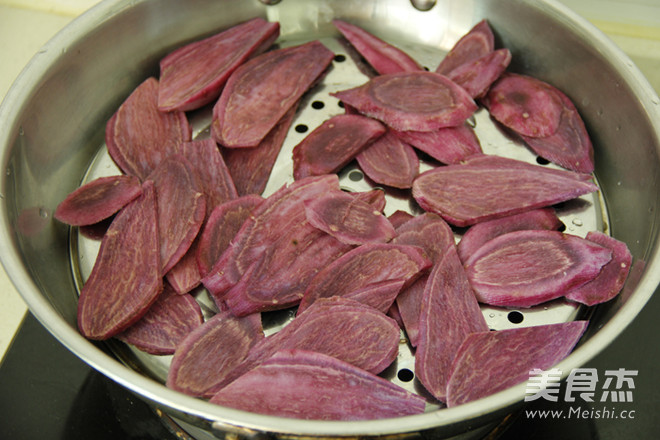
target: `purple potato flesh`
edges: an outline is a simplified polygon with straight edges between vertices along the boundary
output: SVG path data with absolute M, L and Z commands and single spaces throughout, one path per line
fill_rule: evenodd
M 255 148 L 222 148 L 222 154 L 232 177 L 237 191 L 239 195 L 262 194 L 266 186 L 276 160 L 287 135 L 289 129 L 295 117 L 297 107 L 295 104 Z
M 363 150 L 386 132 L 386 128 L 380 122 L 364 116 L 353 114 L 336 115 L 325 121 L 302 140 L 293 150 L 294 179 L 298 180 L 305 177 L 333 173 L 338 171 L 351 161 Z
M 451 246 L 440 261 L 433 267 L 424 289 L 419 322 L 419 337 L 415 357 L 415 369 L 416 375 L 427 391 L 440 401 L 446 401 L 446 389 L 452 363 L 464 338 L 471 333 L 488 331 L 488 327 L 454 246 Z
M 141 194 L 141 185 L 139 179 L 133 176 L 119 175 L 118 176 L 100 177 L 80 187 L 68 195 L 56 208 L 54 216 L 57 220 L 72 226 L 86 226 L 95 224 L 110 217 Z
M 277 353 L 257 368 L 247 373 L 220 391 L 210 401 L 214 403 L 256 413 L 303 419 L 324 420 L 364 420 L 420 414 L 426 409 L 424 399 L 380 377 L 337 359 L 320 353 L 298 350 L 285 350 Z
M 351 44 L 367 61 L 379 74 L 386 74 L 410 71 L 418 71 L 422 70 L 418 63 L 403 51 L 378 38 L 361 28 L 341 20 L 333 20 L 334 25 Z
M 349 251 L 319 271 L 308 285 L 298 309 L 298 313 L 302 313 L 320 298 L 338 296 L 351 298 L 375 308 L 385 313 L 395 300 L 396 296 L 403 287 L 412 284 L 422 271 L 430 266 L 431 262 L 425 257 L 421 249 L 415 246 L 387 244 L 365 244 Z
M 615 297 L 621 290 L 625 281 L 628 276 L 632 262 L 632 256 L 626 244 L 601 232 L 591 231 L 586 234 L 586 239 L 593 242 L 604 246 L 612 251 L 612 260 L 604 266 L 602 270 L 595 279 L 577 288 L 571 290 L 565 295 L 568 299 L 574 301 L 590 306 L 608 301 Z
M 493 51 L 494 49 L 494 36 L 492 31 L 486 20 L 483 20 L 478 23 L 467 33 L 460 38 L 442 60 L 436 69 L 436 73 L 446 75 L 456 68 L 464 64 L 477 59 Z
M 472 226 L 464 233 L 458 245 L 458 251 L 461 261 L 465 262 L 476 250 L 488 241 L 500 235 L 510 232 L 521 230 L 558 230 L 563 225 L 552 208 L 543 208 L 483 222 Z
M 224 378 L 223 385 L 228 384 L 243 374 L 259 365 L 278 351 L 284 349 L 297 349 L 314 351 L 329 355 L 376 374 L 380 373 L 394 361 L 397 355 L 400 336 L 400 330 L 397 323 L 380 311 L 352 299 L 340 297 L 332 297 L 319 299 L 304 312 L 299 314 L 281 330 L 265 338 L 253 347 L 243 362 Z
M 592 280 L 599 274 L 603 266 L 611 260 L 612 252 L 605 247 L 582 238 L 557 231 L 539 230 L 523 230 L 503 234 L 487 242 L 473 253 L 465 263 L 466 272 L 479 301 L 486 304 L 511 307 L 530 307 L 563 296 L 567 292 Z
M 397 210 L 391 214 L 388 218 L 390 222 L 396 229 L 398 228 L 409 220 L 413 219 L 414 217 L 413 215 L 405 211 L 401 210 Z
M 420 150 L 442 163 L 447 164 L 456 164 L 471 156 L 482 153 L 480 142 L 472 128 L 466 124 L 462 124 L 455 127 L 448 127 L 437 130 L 427 132 L 413 131 L 395 131 L 396 135 L 405 142 Z
M 381 75 L 373 78 L 361 86 L 331 94 L 364 115 L 380 120 L 394 130 L 407 131 L 432 131 L 444 127 L 461 125 L 478 107 L 467 92 L 444 76 L 430 72 L 422 71 Z
M 294 232 L 290 226 L 300 224 L 305 217 L 304 201 L 315 198 L 330 190 L 339 190 L 339 184 L 337 175 L 327 175 L 302 179 L 280 189 L 269 197 L 253 211 L 221 257 L 217 260 L 209 273 L 201 281 L 213 296 L 220 297 L 239 281 L 248 268 L 264 257 L 264 253 L 272 244 L 280 239 L 283 232 L 290 234 Z
M 469 160 L 462 164 L 444 166 L 420 174 L 413 183 L 413 196 L 423 209 L 437 213 L 449 223 L 456 226 L 465 226 L 530 210 L 549 206 L 599 190 L 597 186 L 577 173 L 528 164 L 524 162 L 500 157 L 483 155 L 474 162 Z
M 279 23 L 269 23 L 261 18 L 255 18 L 207 38 L 182 46 L 162 59 L 160 63 L 160 87 L 158 97 L 158 109 L 164 112 L 175 110 L 186 111 L 197 109 L 217 99 L 225 83 L 232 72 L 249 58 L 266 50 L 279 35 Z
M 197 190 L 193 175 L 190 170 L 192 166 L 182 155 L 172 155 L 163 161 L 149 177 L 154 183 L 157 198 L 159 239 L 161 252 L 162 275 L 166 274 L 183 256 L 188 250 L 199 231 L 205 218 L 206 208 L 206 200 L 203 193 Z
M 228 310 L 215 315 L 186 336 L 177 348 L 173 356 L 166 383 L 168 387 L 189 395 L 210 398 L 220 389 L 220 385 L 226 375 L 242 362 L 252 347 L 264 337 L 260 315 L 256 314 L 241 318 L 234 317 Z
M 369 146 L 356 157 L 358 163 L 363 172 L 373 181 L 376 183 L 400 189 L 410 188 L 414 179 L 419 174 L 419 160 L 415 151 L 411 146 L 403 141 L 390 131 L 384 135 Z
M 373 209 L 378 211 L 382 213 L 386 205 L 385 192 L 380 189 L 373 189 L 373 190 L 357 192 L 349 192 L 350 195 L 355 198 L 367 203 L 368 204 L 373 207 Z
M 177 295 L 171 286 L 165 283 L 163 291 L 156 301 L 142 318 L 116 337 L 124 342 L 132 345 L 145 352 L 156 355 L 166 355 L 173 354 L 177 346 L 190 332 L 203 323 L 203 316 L 200 306 L 191 295 Z
M 531 371 L 535 369 L 546 370 L 565 358 L 577 343 L 587 327 L 588 321 L 574 321 L 564 323 L 473 333 L 466 338 L 459 349 L 452 366 L 450 378 L 447 388 L 447 406 L 452 407 L 484 397 L 529 380 Z
M 564 94 L 557 89 L 556 93 L 560 96 L 563 106 L 558 127 L 555 133 L 546 137 L 537 137 L 521 136 L 530 148 L 540 156 L 567 169 L 582 173 L 592 173 L 594 169 L 594 153 L 592 143 L 583 121 L 571 100 Z
M 214 105 L 211 132 L 214 139 L 225 148 L 256 147 L 275 126 L 287 112 L 315 82 L 332 62 L 335 55 L 317 40 L 302 45 L 270 51 L 251 59 L 235 70 L 228 80 L 218 102 Z
M 200 234 L 199 244 L 196 259 L 201 276 L 205 276 L 210 271 L 213 265 L 227 248 L 232 240 L 236 235 L 250 214 L 265 199 L 256 195 L 249 195 L 237 198 L 215 207 L 209 216 Z
M 181 142 L 191 141 L 192 131 L 184 112 L 176 111 L 166 113 L 158 111 L 157 102 L 159 83 L 155 78 L 150 77 L 137 87 L 121 105 L 106 125 L 105 138 L 109 154 L 114 161 L 125 174 L 135 176 L 142 180 L 146 179 L 162 160 L 173 154 L 180 152 Z
M 368 203 L 343 191 L 333 191 L 322 195 L 317 198 L 305 202 L 305 214 L 308 222 L 313 226 L 336 238 L 343 243 L 354 245 L 369 243 L 387 242 L 395 236 L 394 228 L 386 217 L 378 210 Z
M 78 328 L 83 335 L 90 339 L 103 340 L 117 335 L 142 317 L 157 298 L 163 288 L 160 258 L 156 197 L 153 183 L 148 181 L 143 184 L 141 195 L 123 208 L 117 215 L 103 238 L 98 255 L 90 275 L 81 290 L 78 305 Z
M 474 99 L 480 98 L 485 95 L 491 85 L 498 79 L 508 66 L 511 60 L 511 52 L 507 49 L 498 49 L 483 56 L 475 60 L 462 65 L 451 71 L 447 77 L 466 90 L 470 96 Z
M 492 86 L 482 101 L 492 117 L 505 126 L 519 134 L 531 137 L 546 137 L 555 133 L 559 126 L 563 108 L 562 100 L 556 89 L 550 85 L 533 77 L 508 72 L 503 74 Z

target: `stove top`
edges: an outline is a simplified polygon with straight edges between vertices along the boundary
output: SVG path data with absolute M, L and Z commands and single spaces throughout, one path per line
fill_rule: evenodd
M 192 437 L 138 397 L 90 367 L 70 352 L 48 333 L 32 315 L 28 313 L 0 368 L 0 439 L 25 440 L 129 439 L 152 440 L 188 439 Z M 660 358 L 660 346 L 656 338 L 660 327 L 657 317 L 660 312 L 660 295 L 655 295 L 636 319 L 608 348 L 584 367 L 595 369 L 599 377 L 599 390 L 605 386 L 606 371 L 621 369 L 638 372 L 627 388 L 626 401 L 613 402 L 611 398 L 604 402 L 597 399 L 590 404 L 579 398 L 567 403 L 564 398 L 565 382 L 557 402 L 542 398 L 531 401 L 488 436 L 488 440 L 525 438 L 530 439 L 660 439 L 660 376 L 656 369 Z

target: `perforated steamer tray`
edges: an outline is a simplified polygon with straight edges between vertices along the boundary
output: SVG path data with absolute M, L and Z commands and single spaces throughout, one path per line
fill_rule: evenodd
M 332 35 L 323 35 L 318 39 L 336 55 L 328 72 L 320 82 L 304 96 L 274 167 L 263 195 L 268 196 L 285 184 L 293 182 L 292 150 L 307 134 L 333 115 L 344 113 L 342 106 L 330 93 L 364 84 L 369 78 L 363 73 L 364 63 L 343 38 Z M 482 312 L 490 328 L 496 330 L 510 328 L 563 322 L 586 317 L 588 309 L 563 299 L 559 299 L 528 309 L 510 309 L 481 305 Z M 512 158 L 547 167 L 560 168 L 539 158 L 522 143 L 510 137 L 494 123 L 485 109 L 481 107 L 469 120 L 479 138 L 484 153 Z M 600 191 L 555 206 L 556 212 L 565 226 L 565 232 L 583 237 L 590 231 L 608 232 L 607 212 Z M 354 161 L 338 173 L 340 186 L 345 191 L 365 191 L 378 188 L 384 191 L 387 203 L 385 209 L 386 216 L 400 209 L 415 215 L 424 212 L 413 199 L 410 191 L 382 187 L 370 181 Z M 402 330 L 398 357 L 393 365 L 380 374 L 397 385 L 428 398 L 427 410 L 437 409 L 442 406 L 425 391 L 414 375 L 414 352 Z M 113 339 L 109 344 L 116 355 L 130 367 L 164 383 L 172 356 L 150 355 Z M 101 242 L 87 237 L 74 227 L 70 236 L 71 264 L 78 292 L 91 272 Z M 404 50 L 426 68 L 433 71 L 445 53 L 437 48 L 388 40 Z M 121 174 L 108 154 L 105 145 L 100 145 L 98 153 L 82 178 L 81 185 L 101 176 Z M 193 139 L 208 138 L 212 114 L 212 105 L 188 114 L 193 130 Z M 262 313 L 265 334 L 273 334 L 295 317 L 295 308 L 281 311 Z M 212 316 L 218 309 L 201 285 L 193 293 L 202 308 L 205 318 Z M 420 172 L 442 165 L 428 156 L 420 154 Z M 302 44 L 312 38 L 277 40 L 280 47 Z M 465 229 L 454 228 L 457 243 Z

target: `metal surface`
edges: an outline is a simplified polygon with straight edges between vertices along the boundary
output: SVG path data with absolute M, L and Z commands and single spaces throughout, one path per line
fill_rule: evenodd
M 337 17 L 347 19 L 413 54 L 423 64 L 433 69 L 447 49 L 476 22 L 487 17 L 496 34 L 498 44 L 513 50 L 512 70 L 534 75 L 559 87 L 575 100 L 596 147 L 596 173 L 602 196 L 564 205 L 560 214 L 569 231 L 583 236 L 590 229 L 602 229 L 628 244 L 636 263 L 622 296 L 596 310 L 582 344 L 558 366 L 565 371 L 582 364 L 602 350 L 635 316 L 658 285 L 657 223 L 660 132 L 658 98 L 633 64 L 598 31 L 553 2 L 494 1 L 444 1 L 425 12 L 416 9 L 406 0 L 351 2 L 286 0 L 269 7 L 257 1 L 198 1 L 194 2 L 152 1 L 129 2 L 106 1 L 69 25 L 39 53 L 16 82 L 0 109 L 0 143 L 3 165 L 1 234 L 3 265 L 34 314 L 62 343 L 95 368 L 182 420 L 221 435 L 227 432 L 249 437 L 272 433 L 306 435 L 398 435 L 421 432 L 443 437 L 480 435 L 523 400 L 523 385 L 466 405 L 403 418 L 363 422 L 294 421 L 258 415 L 215 406 L 171 391 L 160 383 L 168 362 L 117 348 L 130 368 L 103 352 L 76 332 L 76 279 L 71 270 L 72 258 L 84 279 L 96 252 L 91 244 L 73 237 L 74 251 L 70 252 L 69 229 L 50 218 L 58 203 L 85 178 L 117 172 L 102 151 L 105 122 L 123 100 L 147 75 L 158 75 L 157 61 L 173 48 L 257 15 L 281 22 L 281 45 L 289 45 L 318 37 L 336 53 L 346 53 L 330 21 Z M 294 125 L 305 124 L 310 131 L 331 114 L 342 112 L 328 93 L 364 81 L 347 55 L 346 61 L 333 63 L 333 69 L 302 106 Z M 533 161 L 535 156 L 500 133 L 483 111 L 475 114 L 475 126 L 485 151 Z M 571 319 L 577 311 L 561 303 L 523 313 L 523 325 Z M 266 192 L 270 193 L 292 177 L 286 154 L 302 138 L 293 128 Z M 484 313 L 492 328 L 514 326 L 508 311 L 484 308 Z M 370 184 L 347 169 L 342 175 L 342 185 L 354 190 L 366 189 Z M 389 195 L 388 210 L 414 208 L 404 197 Z M 204 136 L 208 115 L 202 111 L 191 116 L 200 136 Z M 410 368 L 410 356 L 398 362 L 399 368 Z M 325 103 L 321 111 L 309 105 L 317 99 Z M 391 379 L 409 387 L 411 382 L 400 381 L 393 369 Z

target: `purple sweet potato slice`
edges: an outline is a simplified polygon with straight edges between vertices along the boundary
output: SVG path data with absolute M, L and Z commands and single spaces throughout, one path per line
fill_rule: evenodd
M 173 354 L 176 348 L 185 337 L 196 328 L 203 323 L 203 316 L 200 306 L 191 295 L 177 295 L 173 288 L 165 282 L 163 291 L 156 301 L 141 319 L 124 331 L 116 336 L 120 340 L 132 345 L 145 352 L 156 355 L 166 355 Z
M 293 175 L 296 180 L 310 176 L 328 174 L 337 172 L 352 160 L 363 150 L 386 132 L 386 127 L 378 121 L 367 117 L 355 114 L 342 114 L 336 115 L 325 121 L 304 138 L 293 150 Z
M 61 222 L 74 226 L 82 226 L 95 224 L 110 217 L 116 213 L 128 203 L 133 200 L 141 194 L 141 185 L 139 179 L 133 176 L 119 175 L 98 178 L 80 187 L 68 195 L 56 208 L 54 217 Z
M 197 262 L 198 234 L 186 252 L 169 271 L 165 274 L 165 278 L 175 291 L 180 294 L 185 294 L 190 292 L 201 283 L 201 274 Z
M 260 314 L 252 315 L 241 318 L 234 317 L 228 310 L 215 315 L 186 336 L 175 351 L 169 371 L 166 383 L 168 387 L 192 396 L 211 397 L 220 389 L 220 385 L 226 375 L 244 360 L 251 348 L 264 338 Z
M 252 348 L 243 362 L 223 379 L 224 386 L 259 365 L 278 351 L 284 349 L 297 349 L 314 351 L 329 355 L 375 374 L 380 373 L 395 360 L 398 352 L 400 329 L 395 321 L 376 309 L 351 299 L 339 297 L 319 299 L 303 313 L 301 313 L 281 330 L 265 338 Z
M 348 192 L 351 196 L 364 202 L 370 205 L 375 210 L 382 212 L 384 211 L 386 204 L 385 192 L 381 189 L 373 189 L 373 190 L 354 192 Z
M 162 275 L 166 274 L 185 254 L 193 242 L 198 233 L 205 218 L 206 208 L 206 200 L 203 193 L 197 190 L 193 175 L 190 171 L 192 167 L 188 161 L 181 155 L 175 154 L 162 161 L 158 167 L 148 178 L 154 182 L 157 197 L 159 237 L 161 252 Z
M 182 154 L 189 162 L 191 166 L 190 170 L 194 177 L 198 190 L 204 194 L 206 199 L 206 210 L 207 216 L 217 206 L 230 200 L 239 197 L 231 175 L 225 163 L 217 144 L 211 139 L 207 139 L 201 140 L 196 140 L 182 144 Z
M 527 307 L 542 303 L 562 296 L 571 289 L 578 287 L 595 278 L 612 257 L 612 252 L 607 248 L 577 236 L 562 233 L 558 231 L 538 230 L 522 230 L 503 234 L 487 242 L 473 253 L 465 263 L 466 272 L 480 302 L 496 306 Z
M 463 235 L 457 247 L 460 258 L 464 262 L 480 247 L 488 241 L 496 237 L 506 233 L 521 230 L 558 230 L 562 225 L 553 208 L 541 208 L 476 224 L 469 228 Z
M 568 169 L 582 173 L 592 173 L 594 169 L 594 150 L 588 132 L 577 110 L 571 100 L 560 91 L 556 90 L 561 99 L 563 106 L 558 127 L 555 133 L 546 137 L 531 137 L 522 135 L 521 137 L 536 154 L 550 161 Z
M 379 210 L 375 210 L 371 205 L 343 191 L 333 191 L 322 195 L 317 198 L 305 202 L 305 214 L 308 222 L 313 226 L 331 235 L 346 244 L 357 245 L 368 243 L 387 242 L 395 236 L 395 230 L 389 221 Z
M 396 296 L 403 287 L 412 284 L 422 271 L 430 266 L 431 262 L 425 257 L 421 249 L 415 246 L 387 244 L 365 244 L 349 251 L 319 271 L 310 282 L 299 305 L 298 313 L 302 313 L 320 298 L 335 296 L 351 298 L 375 308 L 385 313 L 394 301 Z
M 132 175 L 144 180 L 159 164 L 163 160 L 172 154 L 179 153 L 181 143 L 191 140 L 192 130 L 184 113 L 179 111 L 167 112 L 159 112 L 157 105 L 159 83 L 155 78 L 150 77 L 138 86 L 122 104 L 108 122 L 106 126 L 105 138 L 108 151 L 113 160 L 125 174 Z
M 297 105 L 293 105 L 278 123 L 255 148 L 222 148 L 222 153 L 239 195 L 262 194 L 270 177 L 272 170 L 295 116 Z
M 116 216 L 101 243 L 98 255 L 90 275 L 81 290 L 78 305 L 78 328 L 86 338 L 101 340 L 110 338 L 121 332 L 142 317 L 157 298 L 163 289 L 160 258 L 156 198 L 153 182 L 144 182 L 142 189 L 142 194 L 123 208 Z
M 297 46 L 284 48 L 264 53 L 248 61 L 235 70 L 228 80 L 217 103 L 214 107 L 211 130 L 213 138 L 224 147 L 256 147 L 286 113 L 315 82 L 326 69 L 334 58 L 334 54 L 317 40 Z
M 414 217 L 413 215 L 405 211 L 401 210 L 397 210 L 390 215 L 388 219 L 393 226 L 397 229 L 409 220 L 413 219 Z
M 403 141 L 389 130 L 385 135 L 378 139 L 359 154 L 356 157 L 358 163 L 363 172 L 374 182 L 396 188 L 404 189 L 412 187 L 412 182 L 419 172 L 419 160 L 415 151 L 411 146 Z
M 396 135 L 405 142 L 422 151 L 442 163 L 447 164 L 456 164 L 473 155 L 482 154 L 482 150 L 480 142 L 473 129 L 468 124 L 462 124 L 455 127 L 448 127 L 437 130 L 427 132 L 411 131 L 395 131 Z
M 264 254 L 277 240 L 288 240 L 294 247 L 301 231 L 295 230 L 292 226 L 298 226 L 305 221 L 304 201 L 315 198 L 328 191 L 340 189 L 337 175 L 326 175 L 306 178 L 283 187 L 270 196 L 254 210 L 245 222 L 228 248 L 216 262 L 211 270 L 201 281 L 213 296 L 219 298 L 238 282 L 246 271 L 253 265 L 265 258 L 273 258 Z M 289 249 L 293 253 L 297 252 Z
M 187 111 L 197 109 L 217 99 L 227 79 L 235 69 L 249 58 L 266 50 L 279 35 L 279 24 L 268 22 L 261 18 L 255 18 L 230 28 L 210 37 L 183 46 L 164 57 L 160 62 L 160 86 L 158 98 L 158 108 L 165 112 L 174 110 Z
M 519 134 L 531 137 L 546 137 L 555 133 L 559 126 L 563 108 L 562 99 L 554 87 L 540 80 L 529 76 L 507 72 L 503 74 L 492 86 L 482 101 L 492 117 L 505 126 Z
M 421 71 L 400 73 L 377 76 L 362 85 L 352 89 L 331 93 L 345 104 L 355 108 L 361 114 L 380 120 L 393 129 L 403 131 L 432 131 L 440 128 L 461 125 L 478 107 L 465 90 L 444 76 L 430 72 Z
M 247 195 L 229 201 L 223 204 L 216 206 L 210 214 L 200 234 L 199 245 L 197 249 L 197 257 L 196 259 L 201 275 L 204 276 L 209 272 L 214 264 L 228 247 L 231 241 L 236 235 L 250 214 L 265 199 L 256 195 Z
M 453 232 L 447 223 L 435 214 L 425 213 L 410 220 L 396 229 L 398 235 L 392 240 L 392 244 L 401 244 L 417 246 L 423 249 L 427 257 L 435 264 L 443 258 L 448 249 L 454 247 L 454 239 Z M 407 334 L 412 346 L 418 346 L 419 322 L 424 289 L 428 278 L 428 274 L 422 274 L 413 284 L 403 289 L 396 298 L 396 303 Z
M 570 300 L 578 302 L 590 306 L 608 301 L 615 297 L 621 290 L 625 281 L 628 276 L 632 262 L 632 256 L 626 244 L 601 232 L 591 231 L 586 234 L 586 239 L 612 250 L 612 260 L 604 266 L 602 270 L 595 279 L 577 288 L 570 290 L 565 296 Z
M 454 246 L 451 246 L 440 261 L 433 267 L 424 290 L 419 321 L 419 338 L 415 356 L 415 369 L 416 375 L 427 391 L 440 401 L 446 401 L 446 389 L 452 363 L 464 338 L 471 333 L 488 331 L 488 327 Z
M 570 322 L 475 333 L 468 336 L 461 345 L 451 368 L 451 374 L 447 389 L 447 406 L 452 407 L 485 397 L 513 386 L 527 381 L 531 370 L 535 369 L 546 370 L 568 356 L 581 337 L 588 324 L 587 320 Z
M 553 205 L 598 190 L 597 186 L 577 173 L 529 164 L 516 160 L 484 155 L 474 162 L 469 159 L 466 163 L 439 167 L 419 175 L 413 183 L 413 196 L 423 209 L 440 214 L 447 222 L 456 226 L 468 226 L 476 223 Z
M 446 75 L 456 68 L 464 64 L 479 58 L 493 51 L 494 49 L 494 36 L 492 31 L 486 20 L 483 20 L 478 23 L 467 33 L 460 38 L 446 55 L 436 69 L 436 73 Z
M 511 60 L 511 52 L 507 49 L 498 49 L 474 60 L 457 67 L 447 74 L 447 77 L 466 90 L 470 96 L 474 99 L 480 98 L 484 96 L 494 82 L 499 78 L 509 65 Z
M 386 74 L 411 71 L 418 71 L 422 70 L 418 63 L 403 51 L 382 40 L 370 33 L 359 27 L 341 20 L 333 20 L 334 25 L 351 44 L 367 61 L 379 74 Z
M 285 350 L 277 353 L 257 368 L 247 373 L 217 393 L 210 401 L 213 403 L 261 414 L 312 420 L 369 420 L 410 415 L 423 413 L 425 408 L 424 399 L 392 383 L 385 379 L 330 356 L 315 352 L 298 350 Z

